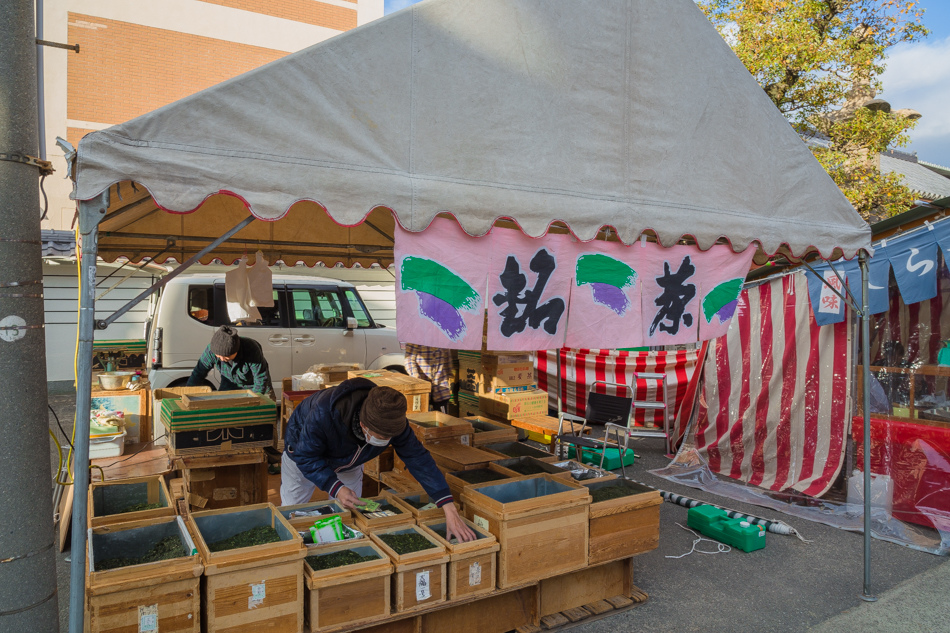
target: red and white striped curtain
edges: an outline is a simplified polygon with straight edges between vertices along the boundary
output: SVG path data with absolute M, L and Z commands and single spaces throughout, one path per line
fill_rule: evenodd
M 704 369 L 704 383 L 694 443 L 713 471 L 748 483 L 777 491 L 790 488 L 812 496 L 822 496 L 833 483 L 842 465 L 852 407 L 850 385 L 852 371 L 849 317 L 839 324 L 817 327 L 811 310 L 805 277 L 801 274 L 792 274 L 742 291 L 736 315 L 726 335 L 711 342 Z
M 657 401 L 663 398 L 658 380 L 635 379 L 636 373 L 662 373 L 667 375 L 667 408 L 673 412 L 673 436 L 679 440 L 691 414 L 696 400 L 698 378 L 696 370 L 701 366 L 706 347 L 704 342 L 700 348 L 687 351 L 633 352 L 613 350 L 560 349 L 562 410 L 570 414 L 583 416 L 586 410 L 587 395 L 595 380 L 632 386 L 635 391 L 634 400 Z M 556 409 L 557 387 L 557 350 L 539 351 L 536 357 L 537 373 L 539 387 L 549 393 L 549 408 Z M 662 426 L 662 412 L 648 409 L 635 409 L 633 421 L 642 426 Z M 613 392 L 599 387 L 599 391 Z

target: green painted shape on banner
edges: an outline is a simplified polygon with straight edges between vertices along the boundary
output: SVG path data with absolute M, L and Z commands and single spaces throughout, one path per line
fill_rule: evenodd
M 426 293 L 434 296 L 449 304 L 456 310 L 465 309 L 471 311 L 477 310 L 480 294 L 459 276 L 443 265 L 430 259 L 421 257 L 408 256 L 403 259 L 401 266 L 401 289 L 406 290 L 413 290 Z
M 631 286 L 636 282 L 637 272 L 625 263 L 611 257 L 600 254 L 586 254 L 579 257 L 576 264 L 576 282 L 578 286 L 595 283 L 611 285 L 620 288 Z
M 716 286 L 703 300 L 703 310 L 707 322 L 711 322 L 713 316 L 725 306 L 730 303 L 737 300 L 741 291 L 744 280 L 743 278 L 736 278 L 722 283 Z

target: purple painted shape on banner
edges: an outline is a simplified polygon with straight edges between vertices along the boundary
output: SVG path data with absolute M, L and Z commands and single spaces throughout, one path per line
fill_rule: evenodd
M 462 315 L 450 304 L 435 296 L 424 292 L 417 291 L 420 313 L 434 323 L 453 341 L 459 340 L 465 332 L 466 328 Z
M 623 316 L 626 311 L 630 306 L 630 302 L 626 294 L 622 289 L 610 284 L 602 283 L 590 283 L 593 301 L 598 304 L 605 306 L 609 308 L 618 315 Z
M 718 316 L 720 323 L 725 323 L 733 317 L 738 304 L 738 298 L 724 305 L 720 310 L 715 313 Z

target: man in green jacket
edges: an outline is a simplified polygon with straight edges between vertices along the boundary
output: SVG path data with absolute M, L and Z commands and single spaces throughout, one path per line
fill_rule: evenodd
M 214 334 L 210 343 L 205 349 L 188 381 L 187 386 L 199 386 L 212 369 L 217 369 L 221 375 L 220 391 L 248 389 L 260 394 L 273 398 L 274 394 L 268 366 L 260 344 L 252 339 L 239 336 L 234 328 L 222 325 Z

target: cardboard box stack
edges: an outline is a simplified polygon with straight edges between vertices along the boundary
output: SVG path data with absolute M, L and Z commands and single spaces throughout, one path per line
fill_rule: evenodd
M 521 415 L 544 414 L 547 410 L 547 393 L 537 389 L 533 361 L 529 353 L 459 351 L 459 401 L 460 415 L 480 415 L 503 420 L 509 420 Z

